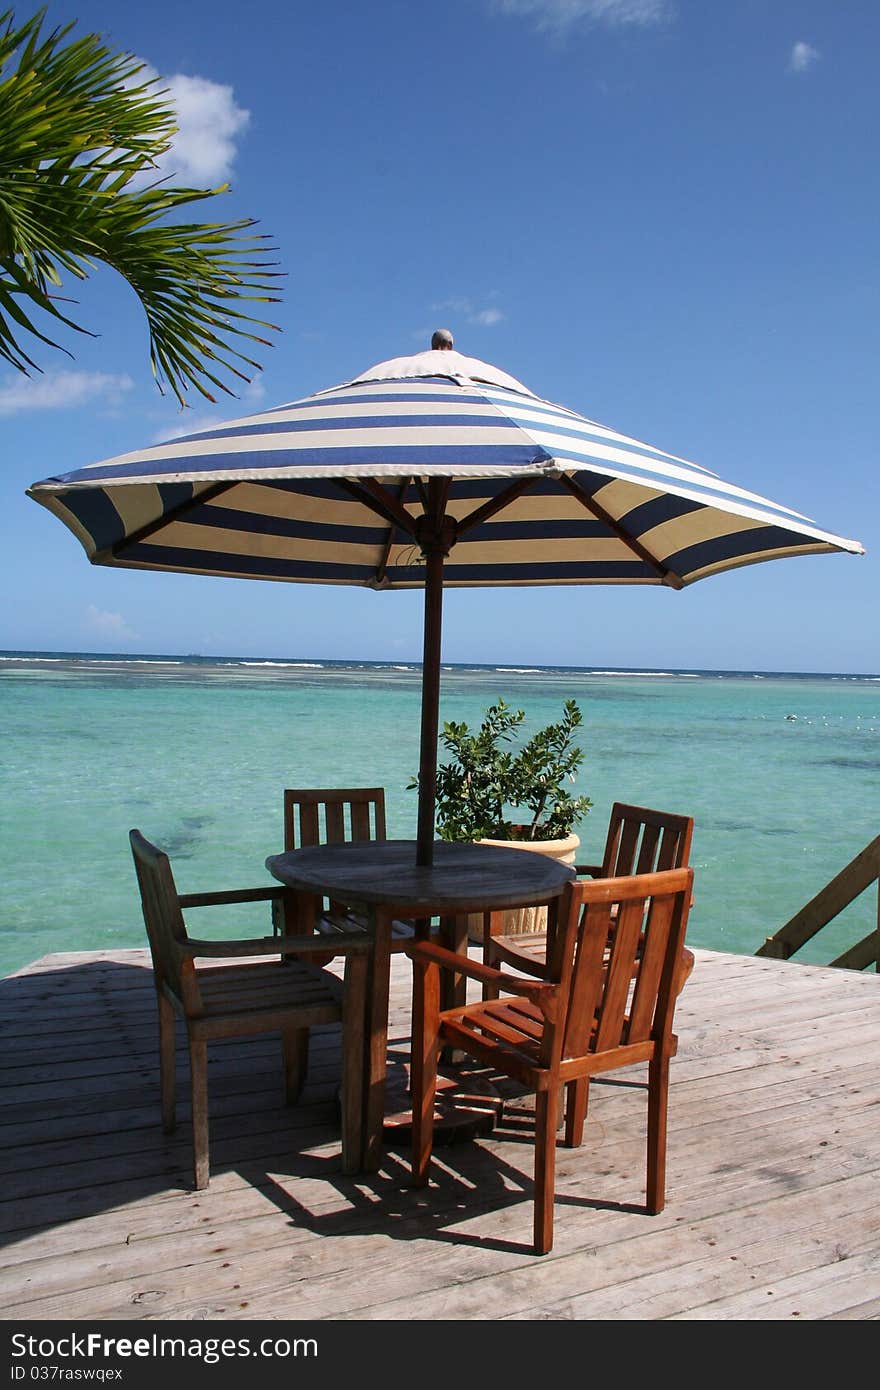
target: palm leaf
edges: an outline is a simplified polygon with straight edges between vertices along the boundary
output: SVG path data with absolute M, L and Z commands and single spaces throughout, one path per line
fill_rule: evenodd
M 229 222 L 182 222 L 171 219 L 176 212 L 227 191 L 227 185 L 208 190 L 143 184 L 170 147 L 175 131 L 174 112 L 155 80 L 142 81 L 143 64 L 130 54 L 113 53 L 93 34 L 70 40 L 71 24 L 42 35 L 44 9 L 16 28 L 12 10 L 0 15 L 0 357 L 24 372 L 38 368 L 21 342 L 28 334 L 54 349 L 60 346 L 37 327 L 40 312 L 71 329 L 88 331 L 56 307 L 65 276 L 84 280 L 99 262 L 123 275 L 138 297 L 148 322 L 150 363 L 160 391 L 168 385 L 182 404 L 190 387 L 213 401 L 211 386 L 229 393 L 224 374 L 247 380 L 246 370 L 260 365 L 249 355 L 251 343 L 268 344 L 277 327 L 242 306 L 278 301 L 269 238 L 251 232 L 252 218 Z

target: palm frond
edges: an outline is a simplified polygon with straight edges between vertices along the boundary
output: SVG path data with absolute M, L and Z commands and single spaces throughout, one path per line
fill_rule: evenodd
M 70 40 L 71 24 L 42 35 L 44 9 L 16 28 L 12 10 L 0 14 L 0 357 L 23 371 L 39 370 L 19 339 L 28 334 L 52 348 L 60 347 L 36 326 L 38 310 L 71 329 L 87 331 L 56 307 L 65 276 L 84 280 L 99 262 L 123 275 L 138 296 L 148 322 L 150 363 L 160 391 L 168 385 L 182 405 L 190 387 L 213 401 L 210 387 L 229 392 L 223 373 L 247 380 L 246 369 L 260 365 L 248 354 L 247 343 L 269 344 L 278 327 L 239 306 L 278 301 L 269 238 L 249 232 L 255 221 L 188 223 L 170 220 L 180 210 L 228 191 L 227 185 L 208 190 L 143 184 L 170 147 L 176 129 L 174 112 L 156 79 L 143 80 L 143 64 L 132 55 L 112 52 L 93 34 Z

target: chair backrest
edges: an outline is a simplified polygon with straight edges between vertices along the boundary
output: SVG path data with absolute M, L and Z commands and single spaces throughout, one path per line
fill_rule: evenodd
M 316 789 L 284 789 L 284 847 L 286 851 L 317 844 L 386 839 L 384 788 L 362 788 L 350 789 L 320 788 Z
M 688 866 L 694 822 L 692 818 L 643 807 L 616 802 L 611 811 L 602 867 L 605 878 L 644 874 Z
M 646 1057 L 652 1045 L 671 1033 L 693 882 L 693 869 L 682 868 L 637 875 L 568 883 L 560 903 L 558 923 L 548 962 L 548 979 L 559 984 L 562 1009 L 557 1022 L 545 1030 L 543 1061 L 622 1049 L 622 1060 L 638 1060 L 637 1056 L 623 1058 L 623 1053 L 647 1043 Z
M 179 950 L 179 945 L 188 939 L 187 932 L 169 859 L 166 854 L 146 839 L 138 829 L 131 829 L 129 836 L 153 964 L 156 986 L 172 996 L 188 1011 L 198 1011 L 200 1003 L 192 959 Z

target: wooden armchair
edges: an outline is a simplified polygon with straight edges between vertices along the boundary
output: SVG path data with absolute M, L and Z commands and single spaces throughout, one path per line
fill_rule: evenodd
M 327 952 L 318 936 L 274 936 L 240 940 L 205 941 L 189 938 L 183 916 L 183 908 L 273 900 L 285 890 L 274 887 L 179 895 L 168 857 L 134 828 L 130 840 L 152 958 L 158 1006 L 162 1125 L 167 1134 L 175 1128 L 175 1012 L 182 1017 L 187 1031 L 190 1071 L 195 1189 L 209 1185 L 207 1043 L 213 1039 L 277 1032 L 281 1035 L 285 1090 L 288 1103 L 296 1101 L 306 1077 L 309 1030 L 313 1025 L 342 1022 L 342 1167 L 347 1174 L 359 1170 L 362 1161 L 367 980 L 369 942 L 361 932 L 338 936 L 333 945 L 338 954 L 346 954 L 345 980 L 305 962 L 302 957 Z M 213 956 L 226 963 L 204 967 L 196 962 Z M 242 957 L 270 956 L 274 959 L 238 962 Z
M 320 844 L 386 839 L 385 799 L 384 788 L 348 788 L 284 789 L 284 851 Z M 326 937 L 337 937 L 340 933 L 365 932 L 366 926 L 362 918 L 341 905 L 327 902 L 318 905 L 314 915 L 314 929 Z M 392 927 L 391 951 L 401 951 L 414 934 L 413 929 L 405 923 L 395 922 Z M 287 900 L 281 896 L 273 907 L 273 924 L 276 931 L 284 931 L 284 917 Z M 325 961 L 333 957 L 325 955 Z
M 678 869 L 649 874 L 569 883 L 561 899 L 548 904 L 550 950 L 544 981 L 528 980 L 473 960 L 467 962 L 432 942 L 414 942 L 407 948 L 414 965 L 413 1028 L 411 1082 L 413 1107 L 412 1160 L 415 1185 L 427 1184 L 432 1145 L 438 1055 L 445 1046 L 460 1050 L 535 1092 L 534 1250 L 540 1254 L 552 1249 L 556 1135 L 560 1088 L 565 1086 L 565 1146 L 578 1147 L 582 1141 L 589 1078 L 632 1063 L 648 1063 L 647 1212 L 658 1213 L 664 1206 L 669 1062 L 678 1044 L 671 1027 L 679 990 L 682 952 L 692 892 L 693 870 Z M 459 971 L 511 998 L 498 997 L 440 1010 L 440 970 Z
M 575 864 L 576 873 L 581 877 L 606 878 L 645 874 L 688 865 L 693 831 L 693 818 L 617 802 L 611 808 L 602 864 Z M 485 935 L 484 959 L 487 964 L 508 964 L 528 974 L 545 978 L 547 937 L 544 932 L 515 935 Z

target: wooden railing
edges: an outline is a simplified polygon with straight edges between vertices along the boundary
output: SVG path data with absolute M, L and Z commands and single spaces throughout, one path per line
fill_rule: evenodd
M 788 959 L 873 883 L 878 883 L 878 915 L 877 928 L 829 964 L 838 967 L 863 970 L 872 965 L 880 972 L 880 834 L 790 920 L 754 953 L 758 956 Z

